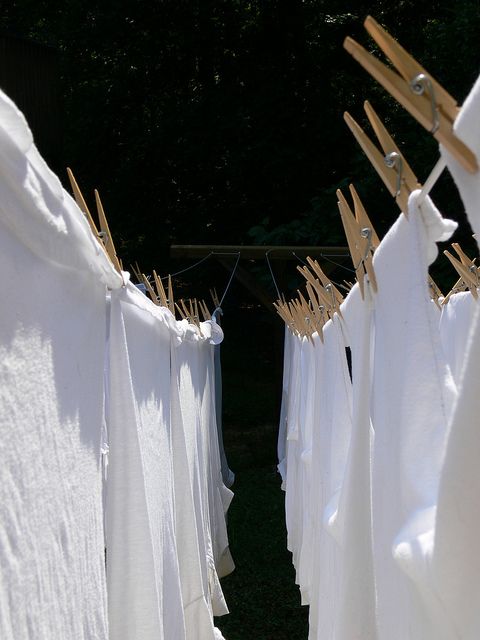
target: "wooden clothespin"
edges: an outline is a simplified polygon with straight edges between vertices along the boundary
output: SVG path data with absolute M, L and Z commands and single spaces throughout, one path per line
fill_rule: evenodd
M 175 315 L 175 306 L 173 290 L 172 279 L 170 273 L 168 276 L 168 299 L 167 301 L 168 307 L 172 314 Z
M 209 310 L 204 300 L 199 300 L 198 303 L 200 309 L 204 320 L 205 321 L 211 320 L 211 315 Z
M 314 260 L 309 256 L 307 256 L 306 260 L 319 279 L 330 298 L 332 310 L 337 313 L 342 317 L 340 306 L 343 301 L 343 297 L 339 290 L 335 286 L 327 277 L 316 260 Z
M 135 266 L 131 264 L 130 263 L 130 268 L 134 275 L 137 280 L 138 283 L 141 283 L 142 281 L 141 271 L 139 267 L 137 262 L 136 261 Z
M 315 345 L 313 338 L 313 334 L 317 329 L 316 324 L 316 320 L 312 310 L 302 293 L 298 290 L 297 290 L 300 307 L 304 318 L 307 331 L 307 337 L 312 344 Z
M 106 254 L 111 263 L 119 274 L 123 270 L 122 266 L 117 256 L 106 218 L 97 190 L 95 190 L 95 195 L 99 212 L 100 226 L 104 228 L 99 232 L 76 180 L 71 169 L 67 167 L 67 172 L 75 200 L 78 206 L 86 217 L 93 234 Z M 104 237 L 108 242 L 102 242 Z M 101 213 L 104 218 L 100 217 Z
M 467 172 L 474 173 L 478 170 L 478 160 L 469 148 L 454 135 L 453 125 L 459 109 L 455 100 L 415 59 L 369 15 L 364 22 L 365 28 L 394 66 L 398 73 L 386 66 L 348 36 L 344 42 L 344 47 L 402 106 L 426 129 L 451 152 Z
M 302 310 L 300 301 L 296 298 L 291 301 L 291 303 L 295 311 L 296 317 L 296 321 L 297 321 L 296 325 L 299 330 L 300 335 L 303 337 L 307 337 L 311 328 L 307 324 L 305 315 L 303 310 Z
M 180 302 L 181 307 L 182 307 L 184 319 L 186 319 L 190 322 L 192 322 L 192 319 L 189 311 L 183 299 L 181 299 Z
M 360 198 L 353 184 L 349 184 L 349 189 L 353 200 L 355 217 L 361 228 L 365 228 L 366 227 L 372 230 L 371 237 L 371 245 L 373 250 L 377 249 L 380 243 L 380 240 L 377 234 Z
M 155 270 L 153 270 L 153 276 L 158 299 L 160 306 L 168 308 L 167 297 L 161 279 L 157 274 Z
M 307 267 L 298 265 L 297 269 L 306 279 L 308 284 L 315 290 L 319 303 L 327 315 L 328 316 L 332 316 L 335 311 L 335 308 L 332 302 L 332 296 L 325 289 L 320 282 L 318 278 L 315 277 Z
M 367 116 L 381 146 L 383 153 L 375 146 L 359 125 L 347 111 L 344 115 L 345 122 L 382 180 L 390 193 L 395 199 L 401 211 L 408 215 L 408 198 L 411 192 L 420 186 L 415 175 L 395 142 L 368 101 L 365 101 L 364 106 Z
M 100 227 L 100 231 L 98 234 L 102 239 L 107 253 L 111 261 L 118 273 L 122 272 L 122 266 L 118 258 L 111 233 L 98 190 L 96 188 L 94 191 Z
M 356 197 L 357 209 L 358 217 L 368 226 L 362 227 L 351 210 L 347 201 L 340 189 L 336 192 L 338 199 L 338 205 L 357 279 L 360 288 L 362 299 L 364 299 L 364 277 L 366 274 L 372 286 L 373 291 L 377 292 L 377 283 L 372 261 L 373 251 L 380 242 L 365 211 L 359 208 L 359 198 L 355 191 Z
M 288 305 L 284 299 L 278 299 L 274 304 L 273 302 L 275 308 L 280 316 L 284 321 L 291 332 L 295 334 L 298 331 L 296 331 L 294 318 Z
M 477 269 L 475 265 L 475 259 L 470 260 L 462 250 L 458 243 L 454 243 L 452 246 L 460 257 L 460 260 L 454 257 L 448 250 L 444 250 L 444 253 L 456 270 L 463 282 L 465 287 L 469 289 L 475 299 L 478 299 L 478 284 L 479 286 Z M 448 302 L 447 298 L 445 301 Z
M 158 297 L 145 274 L 141 273 L 141 278 L 154 304 L 159 305 Z
M 443 298 L 443 294 L 438 286 L 430 275 L 428 277 L 428 284 L 430 292 L 430 296 L 438 308 L 441 308 L 439 301 L 440 298 Z
M 90 227 L 93 233 L 98 240 L 99 237 L 99 233 L 94 221 L 92 217 L 82 193 L 73 174 L 73 173 L 69 167 L 67 167 L 67 173 L 72 189 L 75 200 L 78 206 L 87 218 Z
M 321 304 L 321 303 L 315 292 L 314 288 L 308 280 L 306 286 L 307 291 L 309 298 L 311 306 L 316 329 L 322 343 L 324 342 L 323 329 L 325 322 L 325 306 Z
M 179 313 L 181 318 L 185 320 L 188 320 L 187 315 L 185 314 L 183 309 L 176 303 L 175 302 L 175 307 L 176 309 Z
M 213 303 L 216 309 L 220 307 L 220 301 L 218 297 L 217 292 L 215 288 L 209 290 Z

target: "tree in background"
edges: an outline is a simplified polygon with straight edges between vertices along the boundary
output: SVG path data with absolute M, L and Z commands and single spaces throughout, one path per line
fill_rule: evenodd
M 64 165 L 72 166 L 86 194 L 99 187 L 119 249 L 126 262 L 139 259 L 145 268 L 166 268 L 170 243 L 221 243 L 344 244 L 344 238 L 336 206 L 335 189 L 352 181 L 357 186 L 380 233 L 386 230 L 398 212 L 344 124 L 342 114 L 347 109 L 363 123 L 362 103 L 368 97 L 391 131 L 420 179 L 425 179 L 438 154 L 436 143 L 342 50 L 343 39 L 349 34 L 369 48 L 373 46 L 361 23 L 368 13 L 382 23 L 461 103 L 480 70 L 480 1 L 410 0 L 347 3 L 339 0 L 255 0 L 211 0 L 144 2 L 139 0 L 101 1 L 16 0 L 2 6 L 1 33 L 31 38 L 55 47 L 59 53 L 64 114 Z M 450 211 L 452 185 L 447 181 L 440 186 L 439 199 L 446 204 L 444 213 L 463 221 L 459 238 L 468 249 L 471 235 L 460 210 Z

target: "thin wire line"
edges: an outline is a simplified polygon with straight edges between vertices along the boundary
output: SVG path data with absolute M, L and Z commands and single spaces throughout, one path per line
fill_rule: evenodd
M 241 252 L 238 252 L 238 254 L 228 254 L 231 255 L 237 255 L 237 259 L 234 266 L 228 282 L 224 292 L 219 302 L 218 308 L 220 308 L 231 284 L 237 268 L 240 260 L 241 254 Z
M 292 252 L 293 256 L 300 262 L 305 266 L 308 266 L 307 262 L 305 261 L 293 251 Z
M 271 265 L 268 255 L 272 250 L 273 249 L 271 249 L 266 252 L 265 253 L 265 258 L 267 262 L 275 288 L 277 292 L 278 297 L 279 301 L 281 298 L 281 294 L 277 285 L 277 284 Z
M 342 264 L 332 260 L 327 256 L 323 254 L 319 254 L 321 257 L 329 262 L 330 262 L 338 267 L 342 268 L 352 273 L 355 273 L 355 270 L 345 266 L 345 265 Z M 341 257 L 345 257 L 347 256 L 343 256 Z
M 196 267 L 205 261 L 209 258 L 214 255 L 237 255 L 237 252 L 230 252 L 226 253 L 218 252 L 211 251 L 208 255 L 205 256 L 195 263 L 184 269 L 175 273 L 169 275 L 172 277 L 172 278 L 182 274 Z M 168 275 L 161 277 L 161 280 L 168 280 Z
M 330 278 L 330 281 L 338 288 L 344 289 L 344 290 L 348 292 L 349 288 L 344 285 L 337 282 Z M 292 250 L 292 254 L 303 264 L 308 267 L 309 265 L 293 251 Z M 323 257 L 326 257 L 321 254 L 319 254 Z
M 213 255 L 213 252 L 210 252 L 210 253 L 202 258 L 197 262 L 182 270 L 172 274 L 162 277 L 161 276 L 161 280 L 168 280 L 169 277 L 175 277 L 184 273 L 196 267 L 205 261 Z

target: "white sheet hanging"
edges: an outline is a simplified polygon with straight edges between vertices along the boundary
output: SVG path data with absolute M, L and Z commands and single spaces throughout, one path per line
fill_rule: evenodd
M 333 504 L 337 501 L 344 475 L 346 458 L 351 431 L 351 385 L 345 348 L 346 344 L 340 318 L 335 316 L 323 326 L 324 344 L 319 344 L 316 354 L 317 367 L 315 395 L 315 423 L 313 431 L 311 491 L 310 498 L 313 528 L 310 534 L 312 551 L 309 577 L 310 589 L 310 626 L 309 639 L 314 640 L 333 637 L 338 603 L 338 593 L 339 545 L 328 526 L 328 520 Z
M 480 467 L 478 463 L 479 438 L 478 419 L 480 412 L 480 315 L 478 304 L 474 313 L 464 369 L 460 379 L 458 398 L 449 428 L 449 433 L 437 499 L 430 518 L 404 537 L 398 549 L 404 567 L 415 582 L 434 623 L 441 628 L 446 638 L 476 639 L 480 632 L 480 557 L 478 553 L 478 542 L 480 534 Z M 467 174 L 447 151 L 442 148 L 448 167 L 454 178 L 465 206 L 468 218 L 479 240 L 480 224 L 480 174 Z M 480 76 L 453 124 L 455 132 L 480 159 Z
M 428 197 L 418 209 L 415 202 L 421 191 L 415 191 L 409 198 L 408 220 L 402 213 L 380 244 L 374 256 L 374 266 L 379 288 L 374 300 L 375 334 L 372 397 L 372 420 L 375 432 L 373 463 L 373 537 L 377 608 L 378 637 L 382 640 L 403 640 L 407 637 L 428 638 L 432 630 L 411 581 L 401 570 L 401 541 L 408 531 L 414 530 L 424 518 L 428 518 L 436 497 L 447 433 L 447 426 L 456 393 L 455 386 L 441 347 L 437 315 L 432 313 L 427 281 L 429 265 L 437 255 L 436 241 L 447 241 L 457 224 L 442 218 Z
M 122 281 L 91 234 L 84 216 L 40 157 L 23 116 L 5 95 L 0 91 L 0 252 L 2 315 L 0 334 L 0 573 L 0 637 L 4 640 L 63 640 L 68 637 L 83 640 L 107 640 L 107 623 L 102 502 L 101 445 L 103 410 L 103 372 L 106 315 L 105 286 L 118 287 Z
M 116 640 L 185 640 L 185 627 L 176 542 L 170 412 L 170 331 L 168 325 L 169 312 L 154 305 L 129 282 L 127 287 L 111 294 L 109 350 L 110 389 L 107 422 L 109 437 L 109 460 L 107 490 L 107 566 L 110 636 Z
M 214 556 L 209 500 L 209 480 L 210 474 L 208 457 L 209 434 L 204 431 L 202 417 L 202 397 L 203 399 L 206 372 L 202 372 L 204 379 L 200 379 L 199 369 L 201 341 L 206 338 L 214 342 L 221 340 L 223 335 L 218 325 L 214 328 L 210 323 L 202 323 L 202 339 L 196 328 L 183 321 L 177 324 L 182 326 L 185 332 L 184 340 L 172 351 L 172 378 L 177 387 L 180 411 L 176 415 L 176 419 L 181 420 L 186 442 L 190 480 L 192 488 L 203 581 L 203 588 L 214 615 L 219 616 L 226 614 L 228 610 L 219 581 Z

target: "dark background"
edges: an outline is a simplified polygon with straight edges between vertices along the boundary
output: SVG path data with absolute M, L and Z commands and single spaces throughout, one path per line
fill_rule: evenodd
M 422 183 L 438 158 L 438 145 L 344 50 L 341 43 L 348 34 L 372 51 L 376 48 L 361 24 L 368 13 L 375 17 L 461 104 L 480 71 L 480 1 L 409 0 L 365 2 L 309 0 L 92 1 L 20 0 L 0 3 L 0 85 L 25 113 L 40 151 L 68 189 L 65 167 L 71 167 L 92 209 L 94 187 L 100 191 L 117 249 L 125 267 L 136 260 L 145 272 L 176 273 L 195 262 L 170 258 L 170 244 L 227 244 L 344 245 L 345 241 L 336 203 L 335 190 L 354 182 L 380 237 L 397 217 L 399 211 L 342 120 L 345 109 L 367 128 L 362 103 L 368 98 L 394 137 Z M 306 613 L 300 606 L 284 538 L 282 498 L 274 465 L 282 353 L 280 320 L 262 307 L 235 279 L 224 301 L 224 418 L 226 446 L 237 477 L 237 497 L 231 509 L 230 536 L 238 570 L 223 582 L 233 614 L 220 623 L 228 639 L 306 638 Z M 230 274 L 212 258 L 174 278 L 175 290 L 183 295 L 208 298 L 209 286 L 223 293 Z M 454 238 L 472 258 L 477 251 L 456 190 L 446 171 L 432 193 L 442 213 L 461 222 Z M 272 261 L 288 297 L 302 282 L 293 260 L 282 267 Z M 457 278 L 443 255 L 432 267 L 432 274 L 446 292 Z M 276 297 L 264 260 L 252 266 L 259 281 Z M 352 275 L 341 267 L 330 275 L 339 281 Z

